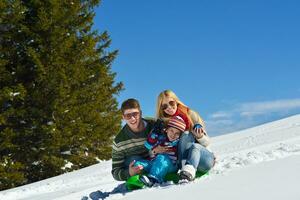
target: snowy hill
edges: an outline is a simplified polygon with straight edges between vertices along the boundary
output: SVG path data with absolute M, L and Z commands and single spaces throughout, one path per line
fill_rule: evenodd
M 204 199 L 208 200 L 215 199 L 227 199 L 236 200 L 241 199 L 245 200 L 262 199 L 283 200 L 281 199 L 300 200 L 300 194 L 299 186 L 300 174 L 300 115 L 296 115 L 291 117 L 242 131 L 212 138 L 212 144 L 211 149 L 216 153 L 218 161 L 214 169 L 210 172 L 209 176 L 194 181 L 193 183 L 181 185 L 167 185 L 132 192 L 107 195 L 122 182 L 114 181 L 110 173 L 111 167 L 111 161 L 106 161 L 99 164 L 88 167 L 81 170 L 20 187 L 0 192 L 0 200 L 15 200 L 19 199 L 38 200 L 48 200 L 52 199 L 67 200 L 75 200 L 86 199 L 91 194 L 101 194 L 104 199 L 135 199 L 152 200 L 156 198 L 175 199 Z

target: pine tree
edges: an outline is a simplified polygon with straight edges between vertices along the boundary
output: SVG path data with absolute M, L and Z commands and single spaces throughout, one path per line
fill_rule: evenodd
M 94 14 L 93 8 L 99 4 L 99 0 L 53 0 L 49 1 L 31 0 L 2 0 L 0 4 L 1 19 L 0 24 L 0 117 L 0 189 L 4 189 L 36 181 L 96 163 L 98 159 L 106 159 L 110 157 L 112 137 L 119 131 L 121 118 L 116 97 L 123 88 L 122 82 L 115 83 L 115 73 L 111 71 L 111 65 L 117 54 L 117 51 L 108 52 L 111 41 L 107 32 L 99 33 L 92 29 Z

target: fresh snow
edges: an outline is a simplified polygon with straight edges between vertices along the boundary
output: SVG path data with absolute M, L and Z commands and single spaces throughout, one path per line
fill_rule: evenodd
M 217 164 L 210 172 L 208 176 L 198 179 L 188 184 L 176 185 L 169 183 L 156 187 L 130 192 L 111 194 L 117 191 L 123 191 L 121 185 L 123 182 L 114 181 L 111 175 L 111 161 L 103 161 L 99 164 L 94 165 L 80 170 L 12 189 L 0 192 L 0 200 L 48 200 L 52 199 L 61 200 L 71 200 L 92 199 L 88 196 L 97 196 L 107 200 L 114 199 L 134 200 L 138 199 L 149 200 L 165 198 L 166 199 L 187 199 L 191 200 L 195 199 L 216 200 L 222 199 L 239 200 L 267 199 L 278 200 L 286 199 L 293 200 L 300 200 L 300 194 L 299 186 L 300 174 L 300 115 L 296 115 L 291 117 L 242 131 L 212 138 L 212 143 L 211 148 L 217 156 Z

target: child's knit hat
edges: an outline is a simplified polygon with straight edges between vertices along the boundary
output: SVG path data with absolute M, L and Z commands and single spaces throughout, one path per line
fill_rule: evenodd
M 184 132 L 186 128 L 186 124 L 183 119 L 179 116 L 175 116 L 171 118 L 168 122 L 168 127 L 172 127 L 177 129 L 183 132 Z

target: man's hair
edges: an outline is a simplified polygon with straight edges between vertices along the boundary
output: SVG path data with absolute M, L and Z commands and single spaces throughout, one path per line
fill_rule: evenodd
M 132 109 L 137 108 L 140 112 L 140 105 L 138 101 L 139 100 L 133 99 L 135 98 L 131 98 L 126 100 L 122 103 L 121 108 L 121 110 L 124 115 L 124 111 L 128 109 Z

